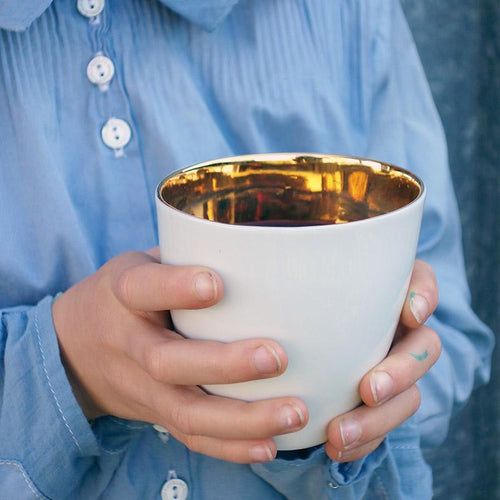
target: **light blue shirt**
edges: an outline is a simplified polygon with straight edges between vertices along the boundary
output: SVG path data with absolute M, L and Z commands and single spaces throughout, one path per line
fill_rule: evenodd
M 55 0 L 2 0 L 0 8 L 0 499 L 159 499 L 187 493 L 189 499 L 431 498 L 431 474 L 421 455 L 420 447 L 438 444 L 445 438 L 451 413 L 466 402 L 474 386 L 488 380 L 492 335 L 471 311 L 461 249 L 459 219 L 448 168 L 444 134 L 409 31 L 397 0 L 81 0 Z M 196 454 L 149 424 L 105 417 L 88 424 L 75 399 L 61 363 L 51 315 L 52 296 L 88 275 L 118 253 L 132 249 L 145 250 L 157 245 L 154 193 L 156 184 L 172 170 L 218 157 L 272 151 L 322 152 L 369 157 L 398 164 L 417 173 L 427 185 L 428 192 L 418 255 L 432 265 L 438 276 L 441 301 L 429 323 L 440 334 L 444 349 L 441 358 L 421 382 L 422 406 L 416 416 L 391 433 L 381 446 L 365 459 L 345 464 L 331 462 L 321 446 L 302 458 L 281 457 L 268 464 L 236 465 Z

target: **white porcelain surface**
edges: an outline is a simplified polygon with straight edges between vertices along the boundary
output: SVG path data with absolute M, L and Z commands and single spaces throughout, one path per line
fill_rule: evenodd
M 173 311 L 172 316 L 177 330 L 189 338 L 210 339 L 227 342 L 256 336 L 272 338 L 281 343 L 288 354 L 289 362 L 287 371 L 278 378 L 228 385 L 206 386 L 209 392 L 248 401 L 288 395 L 300 397 L 308 406 L 310 417 L 307 427 L 299 432 L 276 437 L 278 449 L 285 450 L 309 447 L 326 441 L 326 425 L 334 417 L 359 405 L 358 383 L 365 373 L 384 358 L 390 346 L 405 296 L 414 261 L 424 200 L 421 195 L 416 201 L 403 208 L 381 216 L 348 224 L 301 227 L 272 227 L 240 226 L 211 222 L 187 215 L 157 200 L 160 245 L 162 262 L 179 265 L 205 265 L 216 271 L 224 282 L 225 294 L 221 302 L 212 308 L 193 311 Z

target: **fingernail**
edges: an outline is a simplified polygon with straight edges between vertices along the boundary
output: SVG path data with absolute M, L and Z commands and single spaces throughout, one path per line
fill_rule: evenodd
M 249 450 L 249 454 L 252 461 L 257 462 L 268 462 L 273 460 L 274 456 L 271 450 L 268 446 L 262 445 L 257 446 L 253 447 Z
M 277 374 L 281 372 L 281 362 L 277 354 L 274 349 L 267 345 L 262 345 L 256 349 L 254 353 L 253 360 L 255 366 L 258 372 L 262 374 Z
M 344 447 L 347 447 L 357 442 L 361 435 L 361 428 L 357 421 L 351 418 L 346 418 L 341 421 L 340 426 L 341 437 Z
M 342 451 L 338 451 L 336 461 L 349 461 L 349 457 L 353 455 L 357 450 L 356 446 L 352 449 L 347 449 Z
M 387 372 L 379 371 L 372 374 L 370 378 L 370 384 L 372 392 L 373 397 L 376 403 L 380 403 L 386 399 L 392 394 L 393 388 L 394 383 L 392 378 Z
M 217 282 L 212 275 L 208 272 L 202 272 L 197 274 L 195 278 L 194 285 L 196 293 L 200 299 L 204 301 L 208 301 L 212 300 L 216 297 L 217 291 Z
M 410 309 L 414 317 L 419 324 L 421 324 L 427 319 L 429 312 L 429 305 L 426 299 L 422 296 L 411 291 L 409 301 Z
M 286 405 L 280 409 L 279 417 L 282 428 L 287 430 L 299 428 L 302 426 L 305 420 L 304 415 L 302 411 L 299 407 L 290 405 Z

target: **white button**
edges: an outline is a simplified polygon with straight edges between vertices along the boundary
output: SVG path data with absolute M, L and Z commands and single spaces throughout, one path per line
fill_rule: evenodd
M 101 135 L 102 139 L 105 145 L 112 149 L 116 150 L 121 149 L 129 143 L 131 136 L 131 129 L 126 121 L 116 118 L 111 118 L 102 126 Z
M 154 424 L 153 427 L 157 432 L 162 433 L 168 433 L 168 430 L 162 426 L 158 424 Z
M 157 432 L 157 434 L 159 438 L 163 443 L 167 443 L 169 441 L 170 435 L 169 431 L 165 428 L 158 424 L 154 424 L 153 427 Z
M 87 70 L 87 77 L 93 84 L 98 85 L 104 85 L 111 81 L 114 75 L 114 71 L 115 71 L 113 62 L 108 58 L 104 56 L 96 56 L 88 63 Z
M 77 6 L 78 10 L 83 16 L 88 17 L 94 17 L 98 15 L 102 12 L 104 8 L 105 0 L 77 0 Z
M 174 478 L 169 480 L 164 483 L 161 492 L 161 500 L 183 500 L 187 499 L 188 493 L 188 486 L 183 480 L 178 478 Z

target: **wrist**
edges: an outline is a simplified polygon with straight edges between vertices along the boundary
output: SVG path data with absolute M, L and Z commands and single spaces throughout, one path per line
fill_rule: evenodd
M 52 315 L 53 323 L 59 347 L 61 363 L 65 371 L 66 376 L 76 400 L 87 420 L 92 420 L 98 417 L 106 415 L 93 402 L 91 398 L 80 382 L 77 376 L 67 353 L 61 332 L 64 331 L 64 320 L 65 314 L 64 299 L 61 299 L 64 293 L 60 292 L 54 296 L 52 303 Z

